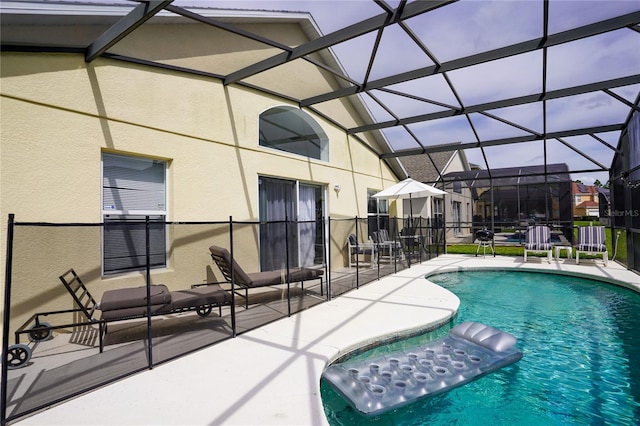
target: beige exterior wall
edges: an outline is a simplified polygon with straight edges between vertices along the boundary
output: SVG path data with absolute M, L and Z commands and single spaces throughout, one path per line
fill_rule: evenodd
M 274 176 L 327 186 L 326 212 L 333 217 L 367 217 L 367 188 L 380 189 L 397 182 L 391 170 L 363 145 L 318 116 L 313 116 L 330 139 L 330 162 L 323 162 L 258 146 L 259 113 L 287 102 L 241 86 L 223 86 L 220 80 L 101 58 L 87 64 L 79 54 L 4 53 L 1 57 L 1 122 L 0 205 L 2 223 L 0 241 L 6 242 L 8 213 L 14 213 L 17 222 L 101 223 L 101 154 L 107 151 L 167 160 L 168 221 L 226 221 L 232 215 L 234 220 L 249 221 L 258 219 L 258 176 Z M 21 324 L 33 313 L 73 307 L 57 276 L 75 267 L 98 300 L 104 290 L 145 284 L 142 273 L 101 278 L 101 232 L 99 227 L 19 227 L 15 231 L 11 328 Z M 220 278 L 208 254 L 208 246 L 215 243 L 228 247 L 228 224 L 170 227 L 168 268 L 152 271 L 152 283 L 166 283 L 172 290 Z M 258 271 L 257 228 L 246 226 L 235 236 L 238 247 L 249 247 L 242 265 L 247 271 Z M 345 237 L 336 237 L 331 264 L 342 268 Z M 344 119 L 358 121 L 350 107 L 344 106 Z M 1 283 L 5 282 L 5 256 L 1 256 Z M 328 87 L 333 83 L 315 78 L 319 85 Z M 337 183 L 342 189 L 338 194 L 332 189 Z

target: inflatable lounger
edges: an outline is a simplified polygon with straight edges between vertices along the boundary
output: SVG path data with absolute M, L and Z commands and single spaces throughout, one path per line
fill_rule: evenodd
M 448 336 L 442 339 L 400 352 L 373 359 L 348 361 L 331 365 L 322 373 L 324 378 L 335 389 L 356 409 L 366 415 L 376 415 L 411 403 L 419 398 L 436 395 L 467 383 L 521 359 L 523 353 L 513 346 L 517 340 L 513 335 L 479 323 L 465 322 L 453 328 Z

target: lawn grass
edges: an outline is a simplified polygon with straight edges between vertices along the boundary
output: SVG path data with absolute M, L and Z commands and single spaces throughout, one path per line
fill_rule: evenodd
M 476 244 L 447 244 L 447 253 L 452 254 L 476 254 L 477 246 Z M 509 256 L 524 256 L 524 251 L 522 246 L 517 246 L 496 245 L 494 248 L 496 255 Z M 480 254 L 483 252 L 482 247 L 478 253 Z M 491 252 L 489 248 L 487 248 L 487 252 L 490 254 Z

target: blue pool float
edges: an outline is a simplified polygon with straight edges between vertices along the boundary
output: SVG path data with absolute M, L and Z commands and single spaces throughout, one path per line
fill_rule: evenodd
M 330 365 L 323 373 L 324 379 L 335 389 L 356 409 L 366 415 L 377 415 L 411 403 L 418 399 L 439 394 L 472 381 L 501 368 L 516 362 L 522 358 L 522 352 L 513 346 L 518 341 L 513 335 L 483 324 L 474 322 L 465 322 L 450 330 L 449 335 L 445 338 L 406 350 L 373 359 L 355 360 Z

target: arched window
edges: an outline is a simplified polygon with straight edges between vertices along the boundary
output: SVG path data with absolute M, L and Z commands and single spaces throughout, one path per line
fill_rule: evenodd
M 306 113 L 296 108 L 285 106 L 279 106 L 268 109 L 260 115 L 259 124 L 259 145 L 268 147 L 324 161 L 329 161 L 329 154 L 328 149 L 329 145 L 327 136 L 320 126 Z

